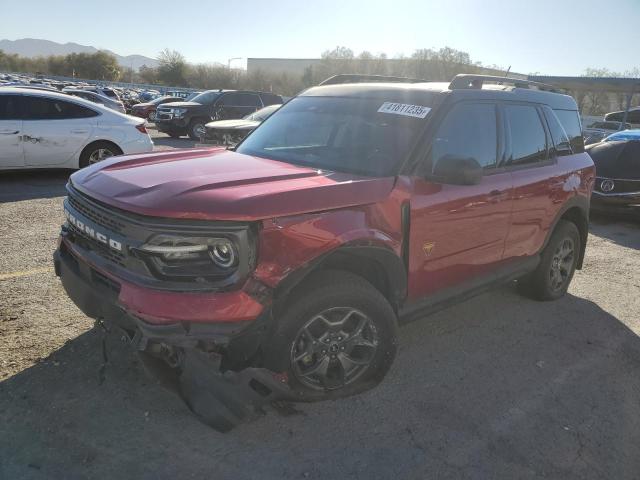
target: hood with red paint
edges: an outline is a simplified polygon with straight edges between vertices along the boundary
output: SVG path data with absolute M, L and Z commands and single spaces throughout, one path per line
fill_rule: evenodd
M 72 185 L 82 192 L 98 200 L 118 208 L 144 215 L 163 217 L 247 221 L 340 208 L 382 201 L 394 186 L 394 177 L 375 178 L 318 170 L 238 153 L 219 148 L 202 148 L 117 157 L 78 171 L 71 176 Z

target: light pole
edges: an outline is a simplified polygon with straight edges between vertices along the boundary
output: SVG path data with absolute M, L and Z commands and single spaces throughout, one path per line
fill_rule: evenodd
M 241 57 L 232 57 L 234 58 L 229 58 L 228 61 L 228 67 L 229 71 L 231 67 L 231 62 L 234 60 L 239 60 L 243 58 Z

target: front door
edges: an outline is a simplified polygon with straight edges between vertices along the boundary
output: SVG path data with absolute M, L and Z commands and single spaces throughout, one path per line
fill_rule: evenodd
M 22 122 L 20 115 L 19 95 L 0 95 L 0 169 L 11 167 L 11 168 L 24 166 L 23 146 L 21 141 L 22 131 Z
M 78 104 L 57 99 L 34 96 L 24 96 L 27 102 L 23 124 L 23 140 L 25 160 L 26 165 L 34 167 L 54 166 L 66 163 L 77 157 L 92 133 L 96 121 L 94 117 L 95 112 Z
M 502 130 L 499 126 L 497 108 L 494 103 L 456 103 L 441 123 L 424 161 L 423 175 L 414 177 L 411 201 L 409 254 L 409 299 L 414 300 L 488 276 L 501 262 L 510 222 L 512 186 L 511 174 L 500 169 L 498 163 L 503 151 Z M 483 168 L 484 174 L 479 183 L 472 185 L 456 185 L 436 182 L 429 179 L 439 162 L 445 162 L 463 158 L 474 158 Z

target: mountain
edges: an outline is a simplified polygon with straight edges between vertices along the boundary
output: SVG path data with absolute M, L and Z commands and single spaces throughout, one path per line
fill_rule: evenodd
M 71 42 L 63 44 L 47 40 L 26 38 L 12 41 L 4 39 L 0 41 L 0 49 L 7 53 L 28 57 L 56 55 L 66 55 L 72 53 L 94 53 L 100 50 L 92 46 L 86 46 Z M 143 65 L 150 67 L 157 67 L 158 60 L 140 55 L 135 55 L 121 56 L 109 50 L 101 49 L 115 56 L 119 64 L 123 67 L 131 67 L 136 71 Z

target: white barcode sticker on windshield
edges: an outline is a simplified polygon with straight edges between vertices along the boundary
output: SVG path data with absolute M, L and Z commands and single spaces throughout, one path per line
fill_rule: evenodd
M 384 113 L 395 114 L 399 115 L 408 116 L 419 118 L 425 118 L 431 109 L 427 107 L 417 105 L 405 104 L 390 102 L 384 102 L 377 112 Z

